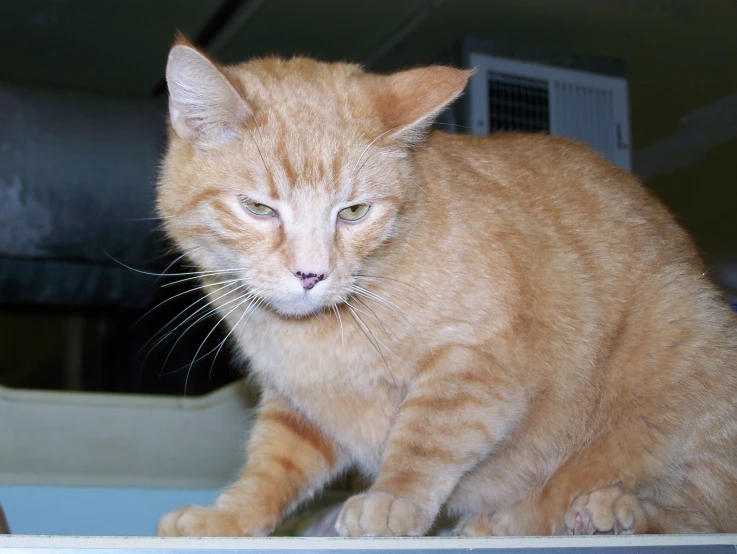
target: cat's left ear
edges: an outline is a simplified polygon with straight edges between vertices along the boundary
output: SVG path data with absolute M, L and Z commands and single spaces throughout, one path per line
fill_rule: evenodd
M 399 139 L 410 144 L 422 138 L 436 116 L 462 93 L 473 71 L 443 66 L 430 66 L 395 73 L 384 77 L 384 92 L 378 100 L 377 109 L 384 124 L 391 129 L 390 137 Z

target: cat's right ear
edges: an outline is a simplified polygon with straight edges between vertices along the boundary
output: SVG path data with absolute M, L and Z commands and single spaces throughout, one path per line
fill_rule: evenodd
M 381 84 L 380 93 L 376 97 L 376 105 L 381 119 L 390 130 L 389 138 L 396 138 L 409 145 L 420 142 L 436 116 L 462 93 L 474 70 L 464 70 L 443 66 L 429 66 L 399 72 L 379 78 Z
M 166 79 L 169 91 L 169 107 L 171 124 L 178 137 L 201 146 L 216 146 L 230 141 L 237 137 L 245 124 L 252 116 L 252 112 L 246 102 L 216 65 L 194 48 L 186 44 L 177 44 L 170 50 L 166 70 Z

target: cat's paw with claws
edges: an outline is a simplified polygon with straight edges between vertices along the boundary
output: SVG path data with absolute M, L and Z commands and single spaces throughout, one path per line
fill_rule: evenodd
M 157 529 L 157 536 L 181 536 L 214 537 L 243 536 L 251 534 L 241 528 L 233 515 L 216 508 L 208 508 L 192 505 L 181 508 L 167 514 L 160 519 Z
M 646 525 L 646 516 L 635 496 L 629 493 L 623 492 L 617 487 L 608 487 L 578 496 L 573 502 L 565 515 L 564 519 L 568 534 L 578 535 L 609 534 L 631 534 L 644 532 Z
M 432 523 L 433 516 L 417 504 L 407 499 L 394 496 L 388 493 L 380 492 L 370 492 L 352 497 L 345 504 L 337 520 L 336 529 L 341 536 L 348 537 L 375 536 L 420 536 L 426 533 Z

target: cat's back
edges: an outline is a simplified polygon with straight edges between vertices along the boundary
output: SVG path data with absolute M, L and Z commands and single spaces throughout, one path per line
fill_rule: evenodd
M 476 198 L 480 195 L 493 196 L 496 203 L 514 203 L 521 206 L 538 206 L 547 210 L 564 210 L 563 199 L 589 212 L 603 204 L 624 203 L 629 211 L 643 213 L 648 210 L 655 216 L 670 219 L 662 205 L 651 196 L 631 174 L 605 160 L 603 156 L 583 143 L 561 137 L 538 134 L 502 132 L 482 137 L 433 131 L 419 155 L 418 169 L 425 174 L 453 175 L 456 199 Z
M 428 217 L 417 244 L 434 245 L 424 249 L 423 267 L 450 267 L 476 296 L 485 291 L 504 307 L 503 314 L 515 313 L 511 306 L 524 306 L 524 318 L 535 318 L 537 328 L 546 327 L 550 321 L 565 322 L 556 330 L 572 340 L 595 329 L 602 336 L 612 333 L 625 317 L 634 328 L 648 320 L 665 322 L 679 319 L 689 328 L 710 330 L 725 325 L 731 329 L 718 342 L 729 336 L 727 350 L 734 353 L 737 336 L 734 317 L 709 279 L 694 243 L 665 206 L 629 173 L 607 162 L 603 156 L 583 144 L 559 137 L 511 133 L 480 137 L 433 132 L 416 156 L 416 169 L 426 193 Z M 642 322 L 633 322 L 634 313 Z
M 631 174 L 605 160 L 603 156 L 586 145 L 563 137 L 553 137 L 540 134 L 498 133 L 485 137 L 433 132 L 418 157 L 417 167 L 424 184 L 457 212 L 484 221 L 487 237 L 503 231 L 506 238 L 526 238 L 571 247 L 576 242 L 582 255 L 589 253 L 613 258 L 620 254 L 642 260 L 662 257 L 666 252 L 671 260 L 678 259 L 702 267 L 691 238 L 678 224 L 670 212 Z

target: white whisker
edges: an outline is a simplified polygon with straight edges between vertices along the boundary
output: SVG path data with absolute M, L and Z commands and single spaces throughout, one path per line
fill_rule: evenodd
M 341 331 L 341 346 L 344 346 L 344 332 L 342 320 L 340 313 L 340 311 L 337 305 L 333 304 L 332 308 L 339 322 L 340 327 Z
M 240 268 L 211 271 L 200 271 L 177 273 L 170 274 L 151 272 L 137 269 L 126 264 L 118 260 L 104 250 L 102 251 L 113 261 L 125 268 L 140 274 L 158 277 L 192 276 L 205 276 L 214 274 L 233 273 L 247 269 L 248 268 Z M 163 286 L 168 286 L 182 281 L 178 281 L 174 283 L 168 283 Z
M 376 343 L 368 336 L 371 335 L 376 341 L 375 337 L 371 331 L 366 325 L 352 306 L 344 299 L 344 303 L 348 309 L 354 321 L 362 332 L 370 344 L 372 345 L 379 355 L 384 363 L 394 383 L 396 382 L 392 371 L 385 357 L 377 343 Z
M 260 304 L 262 299 L 256 296 L 261 291 L 258 289 L 251 292 L 254 296 L 251 297 L 250 302 L 238 320 L 218 346 L 210 368 L 209 377 L 210 379 L 216 361 L 221 349 L 231 335 L 240 324 L 245 316 L 248 315 L 244 323 L 245 326 L 253 313 L 257 309 Z M 242 331 L 238 335 L 240 339 Z M 211 350 L 207 355 L 208 355 L 213 351 Z
M 201 302 L 209 300 L 207 296 L 204 296 L 191 303 L 161 328 L 163 329 L 155 334 L 141 347 L 144 348 L 167 328 L 171 325 L 180 317 L 190 309 Z M 195 315 L 208 306 L 210 304 L 206 303 L 205 304 L 172 329 L 155 343 L 152 348 L 156 348 L 160 343 Z M 226 293 L 213 300 L 218 300 L 243 288 L 247 285 L 245 284 L 235 288 L 235 289 L 224 292 Z M 231 282 L 227 282 L 210 293 L 214 293 L 230 286 Z M 235 282 L 239 282 L 239 280 L 235 280 Z
M 390 281 L 406 286 L 415 290 L 421 294 L 426 295 L 427 293 L 419 288 L 409 283 L 393 278 L 382 276 L 377 276 L 360 274 L 356 274 L 351 276 L 353 277 L 362 279 L 375 280 L 385 280 Z
M 400 128 L 402 126 L 396 126 L 383 132 L 373 139 L 364 149 L 358 159 L 352 171 L 352 175 L 356 175 L 362 168 L 365 164 L 368 159 L 368 156 L 361 166 L 359 166 L 364 156 L 372 145 L 380 139 L 389 133 Z
M 188 294 L 200 290 L 209 286 L 222 285 L 224 286 L 210 292 L 215 292 L 232 283 L 239 282 L 241 279 L 231 279 L 231 280 L 220 282 L 205 284 L 192 288 L 169 297 L 159 303 L 150 309 L 135 322 L 132 325 L 132 327 L 136 325 L 151 313 L 166 303 L 183 295 Z
M 217 350 L 219 352 L 220 349 L 232 332 L 232 328 L 231 330 L 221 342 L 206 353 L 197 358 L 192 361 L 192 363 L 195 363 L 203 359 L 204 359 Z M 247 313 L 249 313 L 250 308 L 253 304 L 254 299 L 261 290 L 257 289 L 248 292 L 246 296 L 246 301 L 250 300 L 251 302 L 244 312 L 241 318 Z M 185 368 L 190 364 L 184 366 L 172 371 L 171 373 L 178 371 Z M 242 303 L 235 307 L 237 308 L 240 307 Z M 214 359 L 213 364 L 214 366 Z
M 350 285 L 349 289 L 358 294 L 371 299 L 385 306 L 398 315 L 402 315 L 407 318 L 411 319 L 407 312 L 389 300 L 375 293 L 357 285 Z
M 418 325 L 416 320 L 402 308 L 388 299 L 357 285 L 353 284 L 348 287 L 355 295 L 356 300 L 360 296 L 370 299 L 386 307 L 407 324 L 407 328 L 416 344 L 418 340 L 415 329 Z M 394 279 L 387 279 L 393 281 L 397 281 Z M 431 353 L 434 357 L 432 350 Z
M 262 298 L 260 297 L 256 299 L 256 301 L 255 306 L 253 311 L 255 312 L 255 310 L 260 308 L 266 301 Z M 239 332 L 238 336 L 235 340 L 239 342 L 241 338 L 243 329 L 245 327 L 241 327 L 241 329 Z M 250 316 L 249 314 L 249 318 L 250 320 Z
M 203 340 L 195 353 L 192 361 L 189 365 L 184 385 L 184 395 L 186 396 L 188 381 L 195 362 L 202 348 L 208 339 L 221 323 L 232 313 L 245 303 L 252 299 L 254 296 L 252 292 L 248 292 L 245 296 L 238 304 L 221 317 L 208 333 Z
M 169 358 L 179 342 L 189 330 L 193 328 L 196 324 L 218 311 L 219 308 L 213 308 L 207 312 L 191 324 L 177 339 L 172 347 L 163 364 L 161 370 L 162 372 Z M 206 303 L 205 305 L 200 308 L 179 324 L 156 342 L 151 349 L 155 348 L 169 336 L 195 316 L 196 314 L 211 305 Z M 221 307 L 224 307 L 245 297 L 249 293 L 246 293 L 224 303 Z M 241 285 L 240 287 L 228 292 L 220 297 L 218 298 L 231 294 L 237 290 L 246 286 L 247 285 Z
M 375 342 L 381 346 L 398 361 L 403 364 L 403 362 L 393 351 L 377 338 L 375 334 L 371 331 L 367 324 L 361 320 L 371 334 Z M 391 338 L 380 320 L 373 314 L 361 309 L 356 306 L 351 304 L 346 301 L 345 304 L 351 309 L 355 310 L 368 316 L 373 316 L 377 321 L 384 331 L 388 338 Z
M 169 219 L 173 219 L 177 217 L 178 216 L 152 216 L 154 217 L 136 218 L 123 218 L 122 221 L 152 221 Z
M 199 248 L 200 247 L 195 247 L 195 248 L 183 253 L 172 261 L 169 265 L 164 269 L 159 278 L 166 275 L 170 268 L 188 254 L 194 250 Z
M 230 269 L 228 270 L 221 270 L 206 272 L 199 272 L 189 275 L 195 275 L 195 276 L 177 280 L 175 281 L 164 284 L 162 287 L 169 287 L 185 282 L 198 279 L 205 277 L 209 277 L 218 275 L 229 274 L 236 274 L 241 270 L 235 269 Z M 245 277 L 241 277 L 240 280 L 245 281 L 250 280 Z M 179 275 L 187 275 L 183 273 Z
M 365 303 L 362 299 L 357 296 L 354 296 L 353 299 L 361 304 L 369 313 L 361 312 L 373 317 L 377 322 L 380 326 L 382 330 L 389 340 L 391 340 L 391 336 L 389 335 L 389 331 L 384 322 L 379 317 L 374 310 Z M 399 338 L 392 330 L 391 332 L 393 336 L 394 334 L 394 338 L 398 340 Z
M 375 301 L 381 305 L 383 305 L 408 324 L 408 328 L 414 339 L 417 340 L 414 329 L 417 325 L 416 320 L 412 317 L 403 309 L 386 298 L 357 285 L 352 285 L 348 288 L 358 296 L 362 296 Z

